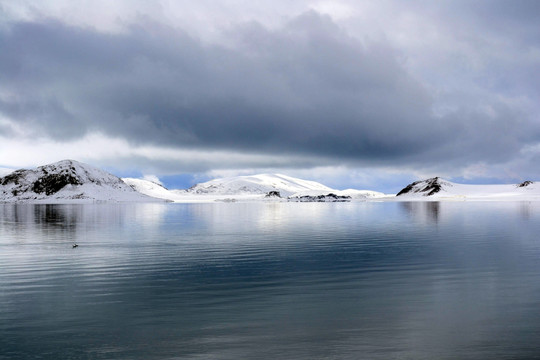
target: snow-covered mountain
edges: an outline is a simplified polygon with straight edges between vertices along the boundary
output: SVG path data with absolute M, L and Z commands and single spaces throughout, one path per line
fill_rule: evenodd
M 261 175 L 231 177 L 213 180 L 196 185 L 187 190 L 187 193 L 203 195 L 227 195 L 266 194 L 272 191 L 278 191 L 283 198 L 303 191 L 313 191 L 332 192 L 334 190 L 324 185 L 314 181 L 310 181 L 279 174 L 259 174 Z
M 396 196 L 410 195 L 414 194 L 418 194 L 424 196 L 431 196 L 443 190 L 444 193 L 448 192 L 449 188 L 453 187 L 453 184 L 447 181 L 443 180 L 438 177 L 428 179 L 414 182 L 408 185 L 399 192 L 398 192 Z
M 5 176 L 0 179 L 0 202 L 21 202 L 42 203 L 85 202 L 105 201 L 118 202 L 149 201 L 161 201 L 142 194 L 136 191 L 126 184 L 119 178 L 109 173 L 95 167 L 72 160 L 65 160 L 29 170 L 25 169 L 17 170 Z
M 540 184 L 534 182 L 528 181 L 518 184 L 488 185 L 471 185 L 455 183 L 437 177 L 414 182 L 408 185 L 396 195 L 401 200 L 501 200 L 540 200 Z

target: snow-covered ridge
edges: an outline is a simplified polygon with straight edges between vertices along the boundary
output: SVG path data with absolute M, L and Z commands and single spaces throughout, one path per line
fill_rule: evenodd
M 129 178 L 121 179 L 103 170 L 72 160 L 64 160 L 59 162 L 28 170 L 17 170 L 0 178 L 0 202 L 61 203 L 81 203 L 109 201 L 114 202 L 142 202 L 167 200 L 176 202 L 251 201 L 269 201 L 322 202 L 379 200 L 398 201 L 484 200 L 540 201 L 540 183 L 525 181 L 519 184 L 499 185 L 469 185 L 454 183 L 437 177 L 414 182 L 406 186 L 395 197 L 374 191 L 349 189 L 345 190 L 336 190 L 314 181 L 310 181 L 279 174 L 265 174 L 217 179 L 196 185 L 186 190 L 169 190 L 159 184 L 146 180 Z
M 398 200 L 519 200 L 540 200 L 540 184 L 530 181 L 526 181 L 519 184 L 487 185 L 471 185 L 455 183 L 436 177 L 411 183 L 404 188 L 396 195 Z
M 172 201 L 180 201 L 186 198 L 180 195 L 186 191 L 180 190 L 170 190 L 161 185 L 151 181 L 143 179 L 131 178 L 122 178 L 123 183 L 124 182 L 136 191 L 151 197 Z
M 279 191 L 282 196 L 287 196 L 304 191 L 327 191 L 332 192 L 334 190 L 320 183 L 296 178 L 280 174 L 262 174 L 258 175 L 231 177 L 213 180 L 193 186 L 186 191 L 191 194 L 208 195 L 208 194 L 219 195 L 266 194 L 272 191 Z
M 118 202 L 133 201 L 157 201 L 134 190 L 119 178 L 107 172 L 89 165 L 72 160 L 63 160 L 58 162 L 33 169 L 25 169 L 17 170 L 5 176 L 0 179 L 0 202 L 34 202 L 38 203 L 81 202 L 108 201 Z

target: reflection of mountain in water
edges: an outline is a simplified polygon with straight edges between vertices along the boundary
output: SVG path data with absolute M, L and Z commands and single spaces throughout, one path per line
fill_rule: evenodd
M 73 234 L 76 230 L 77 225 L 81 220 L 81 208 L 77 209 L 61 207 L 52 205 L 44 205 L 40 206 L 35 206 L 33 211 L 34 215 L 33 219 L 35 223 L 50 229 L 58 229 L 58 231 L 72 232 Z
M 524 202 L 522 203 L 521 203 L 519 208 L 519 212 L 523 220 L 529 220 L 531 217 L 531 203 L 529 202 Z
M 0 206 L 0 235 L 34 232 L 36 240 L 45 241 L 52 239 L 73 243 L 92 238 L 92 234 L 102 227 L 113 225 L 117 228 L 129 230 L 135 227 L 139 227 L 147 230 L 160 222 L 164 211 L 163 204 L 139 204 L 132 206 L 125 204 L 95 204 L 79 205 L 73 204 L 69 205 L 49 204 L 5 204 Z M 146 221 L 138 221 L 144 218 Z
M 434 223 L 438 223 L 440 219 L 440 203 L 435 201 L 436 202 L 404 202 L 400 203 L 401 208 L 410 216 L 417 221 L 421 222 Z
M 540 203 L 536 202 L 524 202 L 520 201 L 512 202 L 440 202 L 436 201 L 428 202 L 410 201 L 412 202 L 403 202 L 399 203 L 400 208 L 413 220 L 416 222 L 429 224 L 447 222 L 452 221 L 473 222 L 477 221 L 476 217 L 464 216 L 466 208 L 470 215 L 476 209 L 482 213 L 486 213 L 486 208 L 504 215 L 506 217 L 516 217 L 526 221 L 533 219 L 540 213 Z

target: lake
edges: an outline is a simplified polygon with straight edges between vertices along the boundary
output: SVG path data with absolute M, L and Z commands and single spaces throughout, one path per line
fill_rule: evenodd
M 0 359 L 525 359 L 540 358 L 540 203 L 508 202 L 452 202 L 262 203 L 172 204 L 0 205 Z

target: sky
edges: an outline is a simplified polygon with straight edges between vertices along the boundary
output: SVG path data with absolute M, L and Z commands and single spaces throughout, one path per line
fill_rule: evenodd
M 158 178 L 169 188 L 182 188 L 217 177 L 267 173 L 280 173 L 321 182 L 337 189 L 352 188 L 396 192 L 411 181 L 437 176 L 464 183 L 509 183 L 540 179 L 540 25 L 540 2 L 535 0 L 342 1 L 274 0 L 270 1 L 220 0 L 177 1 L 167 0 L 61 0 L 19 1 L 0 0 L 0 173 L 47 164 L 64 159 L 73 159 L 109 170 L 119 176 Z

